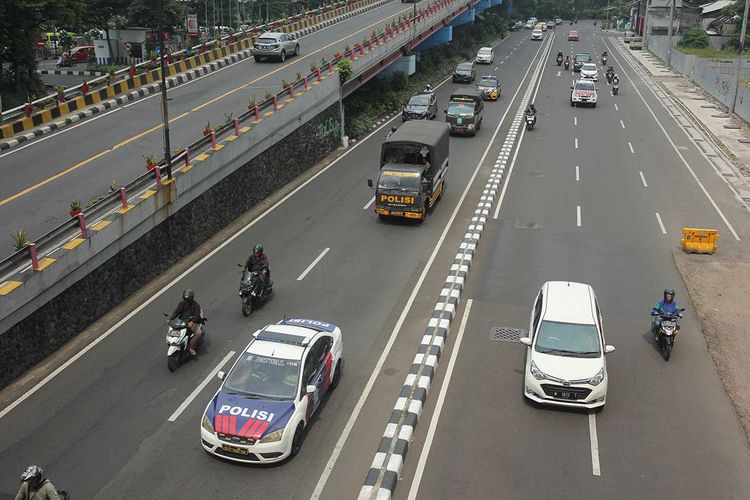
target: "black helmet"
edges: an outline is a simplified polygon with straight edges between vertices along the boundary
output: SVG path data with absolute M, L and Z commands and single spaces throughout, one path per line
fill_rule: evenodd
M 674 299 L 676 294 L 675 293 L 674 289 L 665 289 L 663 293 L 664 299 L 664 300 L 669 301 L 675 300 Z
M 255 244 L 253 248 L 253 253 L 260 253 L 262 254 L 264 250 L 264 248 L 262 244 Z
M 183 300 L 188 301 L 193 301 L 194 299 L 195 293 L 193 289 L 185 289 L 182 296 Z
M 391 131 L 394 132 L 397 130 L 397 126 L 395 125 L 394 124 L 391 128 Z
M 29 465 L 26 469 L 21 475 L 21 480 L 25 482 L 41 483 L 43 478 L 44 473 L 42 468 L 36 465 Z

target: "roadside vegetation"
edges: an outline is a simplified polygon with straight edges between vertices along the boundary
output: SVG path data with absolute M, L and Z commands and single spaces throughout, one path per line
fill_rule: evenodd
M 398 71 L 392 75 L 376 78 L 364 85 L 344 100 L 346 120 L 345 131 L 350 138 L 357 139 L 371 131 L 377 118 L 390 115 L 400 110 L 412 94 L 423 89 L 428 84 L 434 86 L 450 75 L 458 62 L 473 58 L 480 47 L 491 45 L 506 35 L 508 21 L 504 14 L 506 8 L 502 6 L 482 12 L 482 19 L 478 16 L 473 24 L 461 25 L 453 29 L 453 41 L 418 53 L 417 58 L 416 73 L 410 76 Z M 495 73 L 490 66 L 477 66 L 477 77 L 481 76 L 482 72 Z M 502 83 L 502 75 L 498 74 Z

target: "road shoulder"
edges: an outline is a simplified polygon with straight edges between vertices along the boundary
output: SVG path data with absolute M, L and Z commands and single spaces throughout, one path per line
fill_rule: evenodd
M 701 324 L 701 329 L 721 380 L 750 442 L 750 372 L 747 368 L 747 363 L 750 358 L 750 338 L 747 334 L 746 328 L 750 321 L 750 311 L 746 306 L 745 298 L 750 296 L 750 260 L 730 261 L 714 256 L 691 255 L 675 252 L 674 259 L 687 287 Z

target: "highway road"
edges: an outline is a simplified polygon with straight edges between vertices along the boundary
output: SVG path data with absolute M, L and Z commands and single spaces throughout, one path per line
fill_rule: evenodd
M 156 94 L 88 119 L 0 154 L 0 174 L 4 181 L 0 187 L 0 234 L 6 235 L 16 228 L 25 227 L 30 241 L 67 220 L 70 202 L 77 199 L 84 205 L 96 196 L 106 193 L 112 180 L 122 185 L 145 171 L 144 154 L 162 156 L 164 151 L 160 97 Z M 391 2 L 385 5 L 300 38 L 301 54 L 282 63 L 265 61 L 257 64 L 250 58 L 173 89 L 169 91 L 170 140 L 172 149 L 176 151 L 200 138 L 205 125 L 209 120 L 214 126 L 225 123 L 225 113 L 239 114 L 246 112 L 249 98 L 254 95 L 257 101 L 263 100 L 267 92 L 280 90 L 282 80 L 293 81 L 297 72 L 308 74 L 311 63 L 320 64 L 321 56 L 329 59 L 348 45 L 352 46 L 398 15 L 411 12 L 414 6 Z
M 476 138 L 451 138 L 451 167 L 444 196 L 424 224 L 380 223 L 369 204 L 373 194 L 365 181 L 377 174 L 379 149 L 386 130 L 377 131 L 233 239 L 221 239 L 225 244 L 176 282 L 136 299 L 137 310 L 105 338 L 14 408 L 0 412 L 0 491 L 9 495 L 17 484 L 18 470 L 27 462 L 42 462 L 58 483 L 80 498 L 145 498 L 222 495 L 232 498 L 251 491 L 252 497 L 307 498 L 318 483 L 322 471 L 412 293 L 420 295 L 420 275 L 437 266 L 440 275 L 446 259 L 430 259 L 432 250 L 455 242 L 461 231 L 459 221 L 466 218 L 466 204 L 459 201 L 475 199 L 481 190 L 475 179 L 485 149 L 497 147 L 491 140 L 516 90 L 522 87 L 535 54 L 541 54 L 541 45 L 528 43 L 522 34 L 514 34 L 499 45 L 497 65 L 507 96 L 487 105 L 483 129 Z M 326 403 L 307 435 L 300 456 L 278 467 L 250 468 L 222 462 L 204 453 L 199 443 L 199 418 L 219 380 L 213 379 L 172 423 L 168 419 L 229 352 L 242 350 L 255 328 L 278 320 L 285 314 L 322 319 L 336 323 L 343 329 L 346 370 L 339 387 Z M 167 372 L 162 312 L 172 310 L 183 288 L 193 286 L 208 318 L 209 339 L 198 361 L 185 364 L 174 373 Z M 236 264 L 243 261 L 256 241 L 262 241 L 270 257 L 276 292 L 275 298 L 247 319 L 242 317 L 236 291 L 239 278 Z M 360 422 L 370 421 L 368 436 L 353 435 L 344 452 L 367 463 L 383 421 L 380 414 L 364 415 Z M 356 496 L 367 466 L 350 475 L 346 485 L 330 482 L 323 495 L 335 498 Z M 438 90 L 441 115 L 453 86 L 449 81 Z M 303 271 L 328 247 L 328 253 L 300 280 Z M 410 346 L 418 332 L 403 330 L 400 334 Z M 19 387 L 14 395 L 29 394 L 28 387 Z M 0 400 L 9 401 L 7 390 Z M 501 124 L 507 130 L 510 119 Z M 339 464 L 350 466 L 348 458 Z
M 548 33 L 545 43 L 531 42 L 527 31 L 514 33 L 496 48 L 496 62 L 504 94 L 497 103 L 487 103 L 484 126 L 476 138 L 451 138 L 451 165 L 445 195 L 423 225 L 383 223 L 372 213 L 366 179 L 375 175 L 379 148 L 385 130 L 377 131 L 230 238 L 217 238 L 219 246 L 167 285 L 153 288 L 132 301 L 136 307 L 102 339 L 43 386 L 22 385 L 0 392 L 1 405 L 17 401 L 0 412 L 0 496 L 15 493 L 19 473 L 28 463 L 40 462 L 55 482 L 80 498 L 250 497 L 255 498 L 354 498 L 358 494 L 457 248 L 524 93 L 532 82 L 533 68 L 551 41 L 535 98 L 540 114 L 537 129 L 519 136 L 518 156 L 506 174 L 497 217 L 487 221 L 454 324 L 396 490 L 397 498 L 745 498 L 750 460 L 747 442 L 716 373 L 686 291 L 672 261 L 683 225 L 718 227 L 721 253 L 740 252 L 750 235 L 748 215 L 623 58 L 588 24 L 578 23 L 583 38 L 576 46 Z M 275 467 L 246 467 L 220 461 L 202 451 L 199 441 L 200 415 L 219 383 L 214 377 L 190 399 L 194 390 L 247 343 L 251 331 L 286 314 L 328 320 L 343 328 L 346 368 L 340 385 L 325 402 L 295 459 Z M 526 328 L 534 295 L 544 281 L 556 279 L 586 281 L 594 287 L 601 303 L 606 339 L 618 349 L 608 359 L 610 381 L 607 407 L 597 414 L 530 406 L 522 396 L 524 346 L 488 340 L 491 326 Z M 171 309 L 183 287 L 192 286 L 209 319 L 209 339 L 199 358 L 169 374 L 166 365 L 161 312 Z M 557 49 L 599 52 L 607 46 L 622 77 L 622 95 L 609 96 L 602 83 L 598 108 L 571 108 L 569 102 L 570 73 L 560 72 L 552 60 Z M 242 318 L 236 293 L 237 267 L 257 240 L 264 243 L 271 259 L 277 296 L 249 318 Z M 671 361 L 665 364 L 648 338 L 649 310 L 665 286 L 674 286 L 687 315 Z M 453 85 L 447 81 L 437 90 L 441 114 Z M 327 248 L 325 256 L 304 276 L 303 271 Z M 168 420 L 185 401 L 188 406 L 172 421 Z

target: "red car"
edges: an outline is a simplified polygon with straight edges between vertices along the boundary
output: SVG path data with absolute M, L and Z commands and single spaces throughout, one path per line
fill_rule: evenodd
M 579 41 L 579 35 L 577 31 L 570 31 L 568 35 L 568 41 Z
M 74 63 L 83 62 L 87 62 L 89 55 L 94 53 L 94 46 L 78 46 L 71 49 L 70 54 L 71 59 Z

